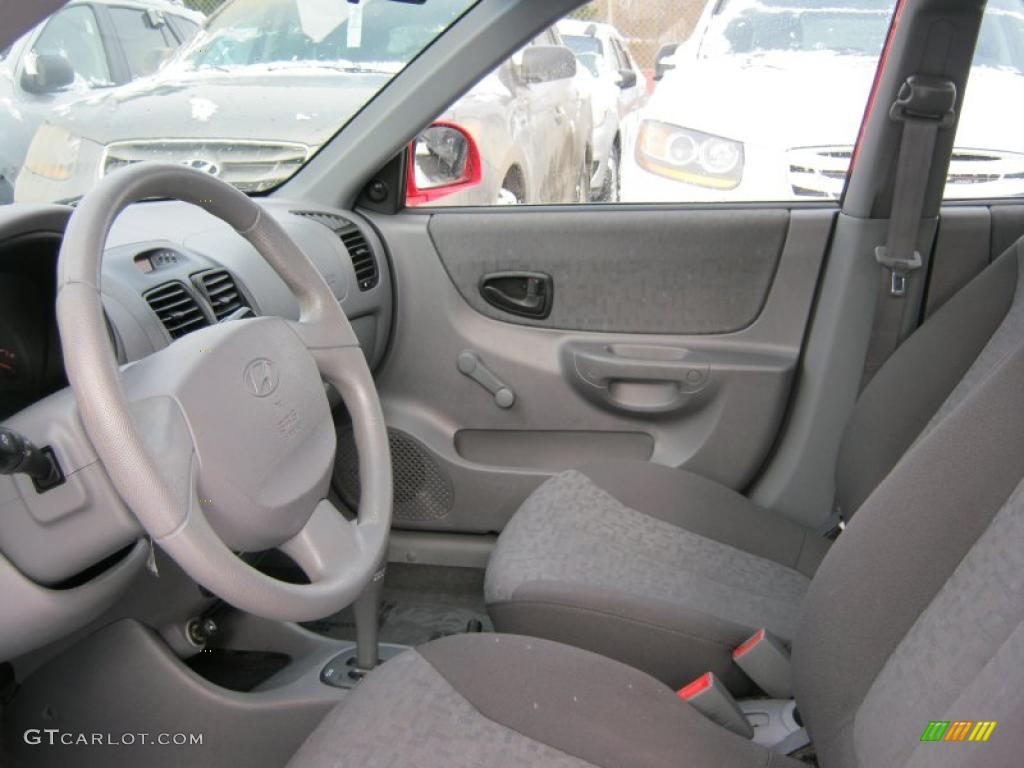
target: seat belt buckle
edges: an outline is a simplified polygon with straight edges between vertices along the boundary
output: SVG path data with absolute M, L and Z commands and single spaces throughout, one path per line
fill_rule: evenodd
M 831 525 L 822 535 L 822 537 L 831 541 L 835 541 L 846 528 L 846 523 L 842 519 L 838 519 L 835 524 Z
M 921 268 L 923 263 L 920 253 L 914 250 L 910 258 L 891 257 L 887 246 L 878 246 L 875 250 L 875 257 L 877 262 L 891 271 L 891 278 L 890 295 L 897 297 L 903 297 L 906 293 L 909 273 Z
M 699 712 L 712 721 L 745 738 L 751 739 L 754 734 L 753 729 L 736 700 L 713 672 L 707 672 L 679 690 L 677 696 L 695 707 Z
M 732 656 L 734 663 L 760 688 L 771 697 L 781 699 L 793 698 L 790 652 L 782 640 L 762 628 L 734 650 Z

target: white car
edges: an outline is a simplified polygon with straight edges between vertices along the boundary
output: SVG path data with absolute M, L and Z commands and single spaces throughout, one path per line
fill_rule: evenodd
M 842 192 L 865 103 L 871 87 L 892 9 L 890 0 L 710 0 L 689 40 L 679 46 L 641 115 L 635 149 L 623 159 L 622 200 L 642 202 L 836 199 Z M 1018 195 L 1024 193 L 1024 139 L 1012 114 L 994 115 L 972 105 L 993 104 L 992 93 L 1000 93 L 1007 110 L 1019 113 L 1024 99 L 1024 57 L 1005 41 L 1017 39 L 1024 24 L 1024 4 L 1019 0 L 991 0 L 963 108 L 946 189 L 946 198 Z
M 647 81 L 628 48 L 627 42 L 615 27 L 609 24 L 563 18 L 556 26 L 564 44 L 573 50 L 581 63 L 582 76 L 589 79 L 593 112 L 593 131 L 594 165 L 591 181 L 592 196 L 595 200 L 614 201 L 619 200 L 620 178 L 620 163 L 624 147 L 631 146 L 635 121 L 631 119 L 642 105 L 647 96 Z

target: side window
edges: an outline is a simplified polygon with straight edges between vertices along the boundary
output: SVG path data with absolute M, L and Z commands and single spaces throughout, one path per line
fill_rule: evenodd
M 628 56 L 622 48 L 619 41 L 613 37 L 610 41 L 615 57 L 616 69 L 629 70 L 633 69 Z
M 1021 133 L 1021 118 L 1024 107 L 1022 84 L 1024 80 L 1024 0 L 988 0 L 961 109 L 954 148 L 945 190 L 946 199 L 986 199 L 1024 196 L 1024 137 Z
M 178 42 L 167 21 L 160 12 L 151 12 L 125 7 L 110 7 L 109 12 L 119 41 L 124 51 L 132 78 L 137 78 L 155 72 L 177 46 Z
M 845 186 L 849 163 L 896 0 L 613 0 L 594 0 L 555 24 L 561 52 L 521 50 L 510 69 L 500 67 L 440 117 L 448 142 L 463 134 L 458 157 L 467 159 L 455 181 L 434 174 L 429 196 L 410 184 L 410 204 L 477 206 L 513 204 L 805 201 L 837 200 Z M 438 148 L 420 144 L 412 154 L 436 170 Z M 654 80 L 658 53 L 675 49 L 658 70 L 665 74 Z
M 105 51 L 94 12 L 90 7 L 78 4 L 53 15 L 32 47 L 32 53 L 36 55 L 60 56 L 69 63 L 76 76 L 76 80 L 80 80 L 91 86 L 111 84 L 110 72 Z

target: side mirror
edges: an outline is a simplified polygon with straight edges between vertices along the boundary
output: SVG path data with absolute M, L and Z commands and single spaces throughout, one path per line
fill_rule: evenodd
M 436 122 L 423 131 L 410 146 L 407 166 L 406 205 L 411 207 L 428 203 L 459 191 L 471 188 L 480 183 L 482 176 L 482 166 L 478 147 L 468 131 L 454 123 Z
M 618 72 L 618 85 L 622 90 L 633 88 L 637 83 L 637 75 L 635 71 L 626 69 L 620 69 Z
M 674 68 L 674 64 L 665 61 L 675 54 L 679 45 L 678 43 L 671 43 L 662 46 L 657 52 L 655 61 L 654 80 L 658 81 L 663 77 L 666 71 Z
M 39 54 L 35 56 L 34 67 L 26 65 L 21 78 L 21 85 L 24 90 L 36 94 L 42 94 L 56 91 L 71 84 L 75 78 L 74 70 L 66 58 L 57 54 Z
M 520 68 L 520 78 L 525 84 L 544 83 L 574 77 L 577 71 L 577 58 L 569 48 L 562 46 L 535 45 L 524 48 Z

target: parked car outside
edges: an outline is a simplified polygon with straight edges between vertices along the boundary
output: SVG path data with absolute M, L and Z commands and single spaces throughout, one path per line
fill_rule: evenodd
M 592 121 L 593 78 L 582 66 L 576 67 L 576 58 L 553 26 L 537 37 L 484 78 L 440 117 L 438 122 L 462 127 L 474 140 L 481 156 L 482 172 L 479 182 L 429 202 L 433 205 L 475 205 L 586 202 L 590 195 L 595 149 Z
M 594 200 L 610 202 L 619 200 L 621 156 L 624 147 L 630 146 L 635 121 L 631 119 L 647 98 L 647 79 L 631 54 L 626 40 L 615 27 L 609 24 L 573 19 L 562 19 L 556 26 L 565 44 L 573 50 L 591 79 L 593 126 L 594 167 L 590 182 Z
M 465 8 L 463 0 L 434 0 L 425 7 L 432 24 L 408 24 L 402 3 L 371 1 L 359 5 L 339 4 L 330 29 L 319 16 L 316 25 L 308 24 L 295 0 L 230 1 L 211 16 L 203 32 L 160 72 L 98 97 L 76 101 L 38 132 L 15 187 L 17 201 L 38 202 L 75 199 L 107 173 L 135 162 L 153 160 L 186 164 L 217 176 L 246 192 L 265 192 L 288 178 L 436 34 Z M 502 201 L 561 202 L 586 199 L 590 130 L 590 99 L 576 79 L 576 60 L 551 29 L 520 51 L 438 119 L 446 125 L 464 128 L 479 149 L 483 172 L 469 184 L 462 185 L 439 204 L 491 204 Z M 550 137 L 544 142 L 522 141 L 523 133 Z
M 674 67 L 674 62 L 672 58 L 679 47 L 679 43 L 666 43 L 659 48 L 655 56 L 655 65 L 653 73 L 653 80 L 656 82 L 661 80 L 665 72 Z
M 892 11 L 892 0 L 709 0 L 691 37 L 677 49 L 641 116 L 637 142 L 623 164 L 623 200 L 638 201 L 835 199 L 842 193 L 863 108 L 872 85 L 880 51 Z M 1024 100 L 1024 54 L 1017 45 L 1024 22 L 1021 0 L 992 0 L 982 29 L 977 58 L 963 107 L 946 189 L 947 198 L 1024 194 L 1024 140 L 1011 117 L 972 106 L 999 103 L 991 94 L 1003 93 L 1002 102 L 1016 109 Z M 750 113 L 763 116 L 757 121 L 748 120 Z
M 206 16 L 167 0 L 73 0 L 42 23 L 21 37 L 0 54 L 0 164 L 0 204 L 12 202 L 14 181 L 34 134 L 45 119 L 57 113 L 68 103 L 95 89 L 117 86 L 152 73 L 173 51 L 192 38 L 202 26 Z

